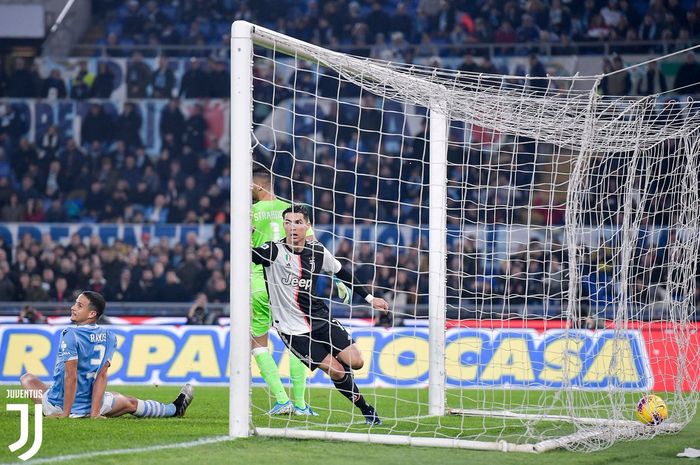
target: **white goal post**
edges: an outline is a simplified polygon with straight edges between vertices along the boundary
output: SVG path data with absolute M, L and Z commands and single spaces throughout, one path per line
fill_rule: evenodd
M 599 450 L 621 440 L 643 439 L 681 430 L 693 417 L 697 408 L 700 354 L 697 345 L 696 277 L 700 244 L 700 197 L 698 191 L 700 112 L 692 103 L 663 97 L 601 97 L 600 82 L 609 76 L 536 78 L 459 72 L 421 64 L 388 63 L 331 51 L 246 22 L 236 21 L 231 34 L 231 245 L 230 436 L 265 436 L 510 451 L 539 452 L 561 447 L 581 451 Z M 394 317 L 381 321 L 358 302 L 346 307 L 333 298 L 333 284 L 326 284 L 332 311 L 344 314 L 367 364 L 355 374 L 362 392 L 376 405 L 385 425 L 368 428 L 320 372 L 310 377 L 311 402 L 319 417 L 268 417 L 269 396 L 252 382 L 250 348 L 251 174 L 255 164 L 271 170 L 280 196 L 312 206 L 317 237 L 391 302 Z M 666 400 L 671 415 L 659 425 L 647 426 L 634 419 L 637 400 L 654 391 Z

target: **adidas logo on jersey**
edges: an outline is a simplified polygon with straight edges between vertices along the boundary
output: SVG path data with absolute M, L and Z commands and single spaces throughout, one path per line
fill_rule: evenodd
M 311 286 L 311 279 L 300 279 L 294 276 L 289 275 L 282 280 L 282 284 L 286 285 L 297 286 L 301 289 L 310 290 Z

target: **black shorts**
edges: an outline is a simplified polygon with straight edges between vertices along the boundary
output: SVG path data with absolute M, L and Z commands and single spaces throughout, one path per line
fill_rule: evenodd
M 343 350 L 355 342 L 344 327 L 337 320 L 333 319 L 318 329 L 313 329 L 311 333 L 306 333 L 298 335 L 288 335 L 283 333 L 279 333 L 280 337 L 290 351 L 313 371 L 318 368 L 320 363 L 331 353 L 334 358 Z

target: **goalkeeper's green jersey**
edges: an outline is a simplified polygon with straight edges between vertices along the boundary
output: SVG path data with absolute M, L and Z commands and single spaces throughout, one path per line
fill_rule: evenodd
M 291 206 L 289 203 L 278 199 L 273 200 L 262 200 L 257 202 L 252 205 L 252 248 L 261 246 L 264 242 L 277 241 L 285 237 L 282 213 Z

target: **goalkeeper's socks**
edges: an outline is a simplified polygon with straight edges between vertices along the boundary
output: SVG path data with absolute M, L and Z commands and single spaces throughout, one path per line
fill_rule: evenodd
M 144 401 L 139 399 L 137 402 L 137 406 L 136 411 L 131 414 L 135 416 L 144 418 L 151 417 L 173 417 L 176 413 L 176 406 L 172 403 L 166 404 L 152 400 L 146 400 Z
M 297 357 L 290 353 L 290 376 L 292 384 L 292 391 L 294 399 L 294 404 L 296 408 L 303 410 L 306 408 L 305 394 L 307 374 L 307 367 Z
M 278 367 L 269 351 L 266 347 L 256 347 L 252 352 L 261 374 L 268 386 L 272 395 L 275 397 L 277 403 L 282 404 L 289 402 L 289 398 L 280 379 Z
M 346 371 L 344 378 L 338 381 L 333 381 L 335 386 L 341 394 L 342 394 L 361 410 L 364 411 L 368 405 L 362 395 L 360 394 L 359 389 L 355 383 L 351 374 Z

